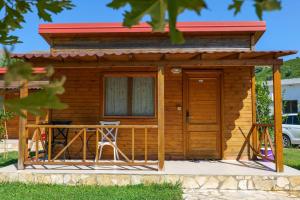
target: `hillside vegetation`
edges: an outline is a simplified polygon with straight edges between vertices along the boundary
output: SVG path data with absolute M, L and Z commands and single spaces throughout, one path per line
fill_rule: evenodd
M 282 79 L 300 78 L 300 58 L 295 58 L 297 59 L 292 59 L 284 62 L 283 66 L 281 68 Z M 257 67 L 256 70 L 256 77 L 258 81 L 272 80 L 272 68 L 268 67 Z

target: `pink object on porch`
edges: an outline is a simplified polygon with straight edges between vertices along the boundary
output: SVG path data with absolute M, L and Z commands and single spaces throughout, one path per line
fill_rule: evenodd
M 267 155 L 268 159 L 269 159 L 274 161 L 274 155 L 271 149 L 269 147 L 267 150 Z M 260 151 L 262 155 L 265 155 L 265 149 L 263 148 L 261 148 Z M 262 158 L 263 161 L 268 162 L 270 161 L 264 158 Z

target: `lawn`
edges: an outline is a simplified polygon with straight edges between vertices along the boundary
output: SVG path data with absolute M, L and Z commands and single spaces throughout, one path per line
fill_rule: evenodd
M 83 199 L 87 200 L 91 199 L 104 200 L 144 200 L 148 199 L 150 200 L 154 199 L 161 200 L 178 200 L 182 199 L 182 191 L 180 186 L 178 185 L 163 184 L 157 185 L 147 185 L 119 186 L 110 186 L 106 187 L 102 186 L 72 186 L 54 185 L 32 184 L 10 183 L 6 183 L 4 184 L 0 184 L 0 200 L 9 200 L 13 199 L 15 200 L 40 199 L 44 200 L 51 199 L 66 199 L 70 200 L 74 199 Z
M 300 149 L 286 148 L 288 149 L 284 149 L 284 161 L 285 165 L 288 165 L 289 166 L 297 169 L 300 170 Z
M 105 187 L 101 186 L 72 186 L 54 185 L 32 184 L 10 183 L 0 184 L 0 200 L 8 200 L 15 199 L 13 200 L 41 199 L 45 200 L 50 199 L 83 199 L 90 200 L 88 199 L 107 200 L 144 200 L 148 199 L 150 200 L 154 199 L 161 200 L 177 200 L 182 199 L 182 190 L 180 185 L 163 184 L 147 185 L 142 185 L 124 186 L 120 187 L 114 186 Z M 8 155 L 8 159 L 4 159 L 2 153 L 0 153 L 0 168 L 17 162 L 17 152 L 10 152 Z

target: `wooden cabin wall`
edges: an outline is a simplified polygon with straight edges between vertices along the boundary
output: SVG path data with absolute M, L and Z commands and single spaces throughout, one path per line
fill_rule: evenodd
M 241 151 L 245 140 L 239 128 L 247 135 L 252 125 L 252 119 L 251 78 L 251 67 L 228 67 L 224 69 L 223 93 L 224 97 L 223 101 L 224 115 L 223 119 L 224 123 L 223 125 L 224 145 L 224 159 L 237 159 L 239 156 L 243 159 L 248 159 L 248 155 L 247 150 L 248 147 L 247 144 L 243 152 Z
M 127 119 L 123 118 L 119 119 L 111 118 L 103 118 L 101 108 L 103 104 L 102 96 L 101 77 L 102 70 L 98 69 L 57 69 L 56 72 L 55 77 L 66 76 L 67 80 L 65 84 L 65 93 L 61 96 L 61 100 L 70 106 L 66 109 L 61 111 L 57 110 L 52 111 L 52 119 L 61 120 L 71 120 L 73 124 L 99 124 L 99 120 L 114 121 L 119 121 L 124 125 L 132 125 L 139 124 L 148 125 L 157 124 L 157 118 L 129 118 Z M 127 129 L 120 129 L 118 136 L 118 146 L 130 159 L 131 151 L 131 130 Z M 152 130 L 148 129 L 148 146 L 149 158 L 157 159 L 157 130 Z M 144 130 L 136 130 L 135 135 L 135 156 L 141 159 L 144 155 Z M 77 139 L 73 145 L 69 148 L 70 154 L 81 156 L 80 148 L 82 147 L 81 139 Z M 94 156 L 95 148 L 95 134 L 92 134 L 91 142 L 88 144 L 89 148 L 88 155 L 90 158 Z M 104 151 L 103 155 L 112 159 L 112 151 L 109 146 Z M 71 131 L 70 135 L 75 133 Z
M 13 118 L 7 121 L 7 125 L 8 139 L 18 139 L 19 137 L 19 118 L 18 116 L 14 116 Z M 7 100 L 12 99 L 19 98 L 19 93 L 20 92 L 11 90 L 12 91 L 7 91 L 5 95 L 5 99 Z M 35 121 L 35 117 L 31 115 L 28 115 L 28 123 L 34 123 Z M 31 92 L 33 92 L 32 90 Z
M 138 36 L 134 37 L 134 42 L 133 42 L 133 37 L 84 37 L 80 38 L 76 37 L 72 38 L 66 38 L 62 37 L 58 38 L 53 38 L 51 44 L 51 52 L 56 53 L 70 53 L 74 52 L 79 53 L 104 53 L 115 52 L 119 51 L 124 52 L 128 51 L 153 50 L 151 51 L 166 49 L 172 49 L 172 51 L 195 50 L 201 50 L 224 51 L 228 50 L 239 51 L 245 51 L 250 50 L 251 44 L 251 39 L 250 35 L 228 35 L 225 34 L 221 35 L 212 35 L 190 36 L 186 35 L 185 37 L 186 43 L 179 45 L 173 45 L 168 37 L 151 36 L 153 37 Z
M 89 68 L 90 69 L 56 69 L 55 77 L 66 76 L 67 80 L 65 84 L 65 93 L 61 96 L 61 100 L 70 106 L 65 110 L 56 110 L 52 112 L 52 119 L 72 120 L 74 124 L 96 124 L 101 120 L 106 120 L 111 121 L 120 120 L 122 124 L 126 125 L 135 124 L 157 124 L 157 118 L 151 118 L 137 119 L 139 118 L 118 119 L 102 118 L 101 105 L 102 107 L 101 70 Z M 251 67 L 224 67 L 223 70 L 223 109 L 224 117 L 223 115 L 224 159 L 236 159 L 239 155 L 243 158 L 247 158 L 247 151 L 241 152 L 241 148 L 244 142 L 244 139 L 239 129 L 239 126 L 246 134 L 250 130 L 252 121 L 251 102 Z M 166 67 L 165 73 L 165 145 L 166 159 L 183 159 L 184 146 L 183 143 L 183 131 L 182 110 L 178 109 L 182 106 L 182 74 L 173 74 L 170 67 Z M 118 145 L 123 152 L 130 157 L 131 153 L 131 130 L 119 130 Z M 157 159 L 157 130 L 149 130 L 148 139 L 148 151 L 151 159 Z M 142 130 L 137 130 L 135 137 L 135 154 L 137 158 L 143 158 L 144 154 L 144 135 Z M 78 139 L 69 149 L 71 154 L 81 156 L 80 149 L 83 143 Z M 95 136 L 93 135 L 90 143 L 88 144 L 90 148 L 88 154 L 92 158 L 95 151 Z M 108 147 L 103 154 L 112 159 L 112 152 Z M 74 134 L 71 130 L 70 134 Z

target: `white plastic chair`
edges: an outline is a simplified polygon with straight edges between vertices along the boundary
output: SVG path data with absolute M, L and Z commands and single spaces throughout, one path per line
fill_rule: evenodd
M 114 161 L 119 160 L 119 157 L 118 152 L 116 146 L 117 148 L 117 140 L 118 128 L 101 128 L 102 132 L 109 138 L 114 145 L 113 145 L 108 141 L 106 137 L 104 137 L 101 133 L 101 139 L 98 143 L 98 151 L 100 150 L 99 156 L 99 160 L 101 159 L 103 147 L 106 146 L 111 146 L 113 149 L 114 157 Z M 108 122 L 110 121 L 100 121 L 100 125 L 110 125 L 115 126 L 120 125 L 120 121 Z

